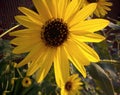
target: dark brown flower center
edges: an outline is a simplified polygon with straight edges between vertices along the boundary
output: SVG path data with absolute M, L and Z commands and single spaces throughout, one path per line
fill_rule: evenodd
M 72 88 L 72 83 L 68 81 L 65 85 L 65 89 L 68 91 L 70 91 Z
M 98 1 L 99 0 L 86 0 L 90 3 L 94 3 Z
M 28 84 L 29 82 L 29 80 L 25 80 L 25 83 Z
M 62 19 L 57 19 L 59 18 L 55 19 L 52 19 L 46 22 L 44 26 L 43 24 L 41 35 L 41 39 L 43 39 L 43 40 L 47 46 L 56 47 L 62 45 L 65 40 L 67 40 L 68 36 L 68 28 L 66 23 L 64 23 Z

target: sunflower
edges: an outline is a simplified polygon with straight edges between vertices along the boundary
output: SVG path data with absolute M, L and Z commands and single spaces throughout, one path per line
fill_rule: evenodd
M 24 77 L 22 81 L 22 86 L 24 87 L 28 87 L 32 84 L 32 80 L 28 77 Z
M 10 42 L 15 45 L 17 46 L 13 49 L 13 53 L 18 54 L 24 53 L 28 52 L 28 55 L 15 67 L 20 67 L 26 64 L 30 63 L 27 72 L 27 76 L 31 76 L 35 73 L 36 74 L 36 78 L 35 78 L 37 82 L 41 82 L 45 77 L 49 71 L 52 65 L 54 65 L 55 77 L 58 84 L 59 82 L 59 78 L 63 79 L 63 83 L 65 79 L 66 81 L 66 77 L 69 76 L 69 62 L 71 61 L 73 64 L 85 78 L 86 76 L 86 71 L 84 67 L 85 65 L 89 65 L 91 61 L 92 62 L 97 62 L 100 60 L 99 57 L 95 51 L 84 42 L 99 42 L 105 39 L 104 37 L 94 32 L 102 29 L 106 27 L 109 23 L 109 20 L 99 19 L 86 20 L 89 15 L 91 15 L 96 8 L 96 3 L 90 4 L 82 9 L 81 8 L 82 4 L 83 4 L 82 0 L 33 0 L 33 2 L 38 13 L 35 12 L 29 9 L 24 7 L 19 7 L 18 9 L 25 15 L 19 15 L 14 18 L 22 25 L 26 27 L 25 29 L 15 31 L 10 33 L 11 36 L 17 36 Z
M 81 88 L 82 82 L 80 82 L 80 78 L 79 78 L 78 74 L 74 74 L 70 76 L 69 76 L 65 83 L 61 85 L 61 95 L 79 95 L 80 92 L 78 91 L 81 90 Z
M 96 9 L 93 14 L 94 14 L 98 17 L 103 17 L 109 12 L 107 11 L 111 11 L 112 10 L 108 7 L 112 6 L 112 3 L 110 2 L 107 1 L 109 0 L 85 0 L 85 5 L 92 3 L 97 3 L 97 5 Z

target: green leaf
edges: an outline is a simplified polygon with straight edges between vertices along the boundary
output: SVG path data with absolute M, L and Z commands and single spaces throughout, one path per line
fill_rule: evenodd
M 33 95 L 37 94 L 39 87 L 37 85 L 31 84 L 31 86 L 27 87 L 22 87 L 22 91 L 21 95 Z M 34 89 L 34 90 L 33 91 L 33 89 Z
M 100 59 L 111 59 L 111 55 L 110 55 L 106 41 L 103 41 L 99 43 L 94 43 L 94 47 L 100 57 Z
M 99 65 L 95 64 L 91 64 L 88 68 L 90 74 L 93 78 L 99 87 L 104 91 L 105 95 L 114 95 L 114 91 L 112 83 L 109 77 L 105 72 Z
M 12 93 L 14 95 L 21 95 L 22 89 L 21 91 L 22 87 L 22 83 L 21 85 L 22 81 L 22 79 L 19 79 L 15 81 L 15 85 L 13 90 Z

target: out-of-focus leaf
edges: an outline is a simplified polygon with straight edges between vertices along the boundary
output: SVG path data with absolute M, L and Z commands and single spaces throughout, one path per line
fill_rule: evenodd
M 109 77 L 105 72 L 99 65 L 95 64 L 91 64 L 88 68 L 88 70 L 90 74 L 93 78 L 99 87 L 104 91 L 105 95 L 114 95 L 114 91 L 112 83 Z
M 120 62 L 118 62 L 113 65 L 116 67 L 118 79 L 117 77 L 116 80 L 114 83 L 114 88 L 117 93 L 120 93 Z
M 30 87 L 31 88 L 27 91 L 28 92 L 21 95 L 38 95 L 38 93 L 40 90 L 40 86 L 35 84 Z
M 117 64 L 117 62 L 116 63 L 110 64 L 110 63 L 102 63 L 102 64 L 99 64 L 105 71 L 109 76 L 111 78 L 115 92 L 120 93 L 120 75 L 117 74 L 117 72 L 120 72 L 116 69 L 115 65 Z M 119 66 L 119 70 L 120 70 L 120 66 Z M 120 64 L 119 65 L 120 65 Z M 117 68 L 118 68 L 118 67 Z
M 101 59 L 111 59 L 110 52 L 109 54 L 108 47 L 106 41 L 103 41 L 99 43 L 96 43 L 95 42 L 94 47 Z
M 11 94 L 14 95 L 21 95 L 22 89 L 21 91 L 22 86 L 21 81 L 22 83 L 22 79 L 19 79 L 15 81 L 15 85 L 13 90 Z M 19 93 L 18 94 L 18 92 L 19 92 Z
M 7 67 L 7 62 L 6 61 L 1 59 L 0 64 L 0 79 L 1 77 L 5 71 L 6 65 Z
M 120 62 L 116 63 L 114 65 L 119 73 L 120 71 Z
M 22 90 L 21 95 L 37 95 L 37 93 L 39 90 L 39 86 L 32 83 L 29 87 L 22 87 Z M 19 93 L 19 92 L 18 91 L 18 93 Z
M 115 64 L 105 63 L 101 63 L 103 64 L 99 64 L 105 71 L 110 77 L 111 79 L 116 80 L 117 76 L 116 73 L 116 69 L 114 65 Z

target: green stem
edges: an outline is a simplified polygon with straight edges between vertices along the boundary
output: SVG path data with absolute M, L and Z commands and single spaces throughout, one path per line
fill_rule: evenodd
M 17 25 L 13 27 L 6 31 L 0 35 L 0 39 L 2 37 L 13 30 L 20 26 L 21 25 Z
M 100 62 L 108 62 L 117 63 L 119 61 L 115 60 L 103 59 L 104 60 L 100 60 Z
M 17 67 L 17 72 L 18 72 L 21 78 L 23 78 L 23 77 L 19 69 Z
M 5 90 L 9 89 L 8 88 L 9 81 L 8 83 L 8 80 L 6 86 Z

